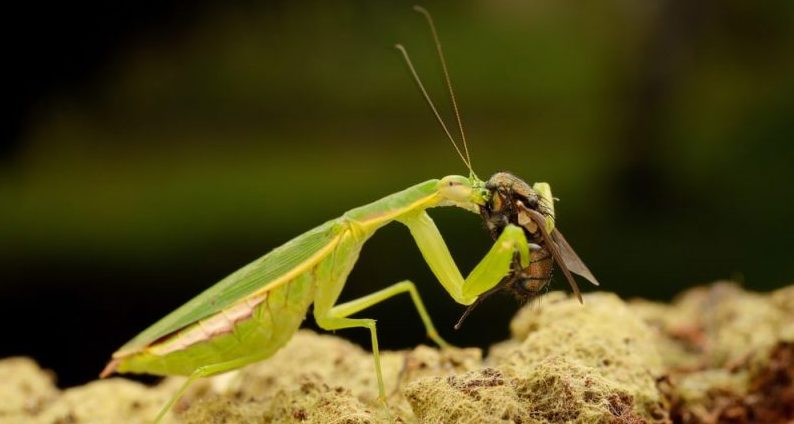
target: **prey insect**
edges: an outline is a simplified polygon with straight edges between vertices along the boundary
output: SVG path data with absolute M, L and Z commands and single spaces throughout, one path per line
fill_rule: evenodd
M 458 109 L 440 43 L 431 16 L 423 8 L 415 7 L 426 19 L 430 27 L 454 110 L 463 147 L 462 151 L 442 119 L 419 78 L 404 47 L 397 45 L 414 79 L 441 126 L 469 171 L 468 177 L 454 175 L 423 182 L 366 205 L 351 210 L 304 233 L 236 271 L 146 329 L 115 352 L 100 376 L 106 377 L 114 373 L 138 373 L 188 376 L 187 380 L 162 409 L 154 421 L 158 423 L 179 397 L 197 379 L 234 370 L 269 357 L 290 340 L 312 304 L 314 319 L 325 330 L 364 328 L 370 332 L 372 349 L 380 399 L 385 405 L 386 395 L 381 371 L 376 322 L 371 319 L 351 317 L 361 311 L 394 296 L 405 293 L 410 296 L 429 338 L 442 347 L 448 346 L 436 330 L 413 282 L 402 281 L 363 297 L 343 303 L 336 302 L 364 244 L 378 229 L 392 222 L 399 222 L 407 227 L 433 274 L 456 302 L 470 306 L 466 314 L 488 294 L 503 288 L 530 296 L 549 282 L 552 260 L 560 267 L 581 302 L 581 296 L 571 271 L 598 285 L 597 281 L 555 227 L 553 198 L 548 183 L 538 183 L 531 186 L 509 173 L 498 173 L 487 181 L 480 180 L 473 170 Z M 438 229 L 426 211 L 431 208 L 455 206 L 481 215 L 496 242 L 465 279 L 454 261 Z

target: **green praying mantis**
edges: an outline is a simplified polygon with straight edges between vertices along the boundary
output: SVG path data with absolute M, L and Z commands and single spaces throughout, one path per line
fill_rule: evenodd
M 154 422 L 159 421 L 192 383 L 198 379 L 234 370 L 269 357 L 289 341 L 299 327 L 311 304 L 317 325 L 326 330 L 365 328 L 369 330 L 380 399 L 385 405 L 386 395 L 381 368 L 375 319 L 351 317 L 365 309 L 399 294 L 409 294 L 430 339 L 442 347 L 448 346 L 436 330 L 413 282 L 402 281 L 363 297 L 343 303 L 336 302 L 365 242 L 381 227 L 396 221 L 407 227 L 433 274 L 456 302 L 469 306 L 456 328 L 476 305 L 493 292 L 507 290 L 524 299 L 532 298 L 550 282 L 553 262 L 561 269 L 580 302 L 583 298 L 571 273 L 576 273 L 597 286 L 597 281 L 555 226 L 554 201 L 548 183 L 537 183 L 531 186 L 512 174 L 501 172 L 482 182 L 473 170 L 459 113 L 440 42 L 430 14 L 418 5 L 414 9 L 424 15 L 431 30 L 459 128 L 463 151 L 459 147 L 426 91 L 404 47 L 397 45 L 416 83 L 446 135 L 469 170 L 469 177 L 453 175 L 423 182 L 366 205 L 351 210 L 295 238 L 236 271 L 146 329 L 115 352 L 100 377 L 106 377 L 114 373 L 141 373 L 165 376 L 178 375 L 189 377 L 161 410 Z M 438 229 L 426 211 L 431 208 L 455 206 L 482 216 L 496 242 L 465 279 L 454 261 Z

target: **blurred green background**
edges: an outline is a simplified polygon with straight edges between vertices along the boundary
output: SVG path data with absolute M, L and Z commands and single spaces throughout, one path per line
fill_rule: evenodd
M 176 3 L 131 10 L 89 10 L 58 27 L 36 26 L 47 37 L 69 39 L 46 50 L 22 36 L 20 51 L 39 58 L 22 79 L 37 91 L 15 90 L 17 105 L 0 157 L 0 317 L 6 329 L 0 355 L 29 354 L 58 373 L 64 386 L 93 379 L 113 350 L 140 330 L 236 268 L 331 217 L 421 181 L 466 171 L 424 104 L 393 44 L 403 42 L 450 124 L 452 117 L 429 32 L 422 18 L 406 2 L 203 2 L 188 7 Z M 435 16 L 463 113 L 475 169 L 482 178 L 506 169 L 530 181 L 549 181 L 557 198 L 558 225 L 607 290 L 621 295 L 666 299 L 694 285 L 732 277 L 751 289 L 766 290 L 790 283 L 794 277 L 792 207 L 794 189 L 794 1 L 758 2 L 729 1 L 587 2 L 486 0 L 425 3 Z M 484 346 L 505 336 L 516 303 L 507 296 L 487 301 L 457 333 L 450 328 L 462 311 L 435 282 L 405 229 L 394 224 L 370 240 L 342 295 L 344 301 L 406 278 L 416 281 L 442 334 L 455 344 Z M 460 210 L 433 210 L 434 216 L 461 268 L 467 273 L 488 249 L 490 241 L 478 217 Z M 421 326 L 407 297 L 390 301 L 367 314 L 378 319 L 383 346 L 404 349 L 425 341 Z M 69 61 L 73 52 L 85 54 L 92 42 L 103 46 L 76 68 Z M 365 331 L 349 330 L 339 334 L 367 345 Z M 81 19 L 104 23 L 81 28 Z M 556 277 L 552 289 L 569 289 Z

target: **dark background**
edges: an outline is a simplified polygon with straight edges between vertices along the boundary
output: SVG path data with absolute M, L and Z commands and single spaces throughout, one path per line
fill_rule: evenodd
M 451 119 L 428 29 L 409 3 L 387 2 L 168 2 L 40 3 L 7 8 L 4 14 L 4 122 L 0 151 L 0 356 L 28 355 L 57 372 L 64 387 L 94 379 L 113 350 L 148 325 L 234 269 L 331 217 L 423 180 L 467 172 L 433 120 L 392 44 L 404 42 L 445 116 Z M 787 285 L 794 277 L 792 207 L 794 192 L 794 3 L 790 1 L 688 0 L 586 2 L 485 0 L 426 4 L 436 18 L 462 108 L 476 171 L 483 177 L 507 169 L 531 181 L 550 181 L 556 197 L 559 227 L 609 292 L 665 300 L 691 286 L 729 277 L 759 291 Z M 506 296 L 487 301 L 457 333 L 450 328 L 462 311 L 435 282 L 405 229 L 395 224 L 378 233 L 366 247 L 342 297 L 354 298 L 408 277 L 417 282 L 441 333 L 455 344 L 484 346 L 505 336 L 516 303 Z M 433 210 L 436 219 L 464 273 L 490 248 L 478 216 L 458 210 Z M 422 328 L 406 295 L 372 309 L 385 348 L 406 348 L 424 341 Z M 366 331 L 349 330 L 340 334 L 366 344 Z M 568 290 L 558 278 L 552 288 Z

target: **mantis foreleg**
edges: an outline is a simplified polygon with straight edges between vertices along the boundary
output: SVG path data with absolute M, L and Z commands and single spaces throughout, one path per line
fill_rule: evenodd
M 401 218 L 400 221 L 408 227 L 429 267 L 442 285 L 458 303 L 468 305 L 474 302 L 479 295 L 493 287 L 509 272 L 515 253 L 519 254 L 521 264 L 525 267 L 529 265 L 529 251 L 527 239 L 522 229 L 513 225 L 507 225 L 490 250 L 468 276 L 465 280 L 451 256 L 448 248 L 434 222 L 424 210 Z

